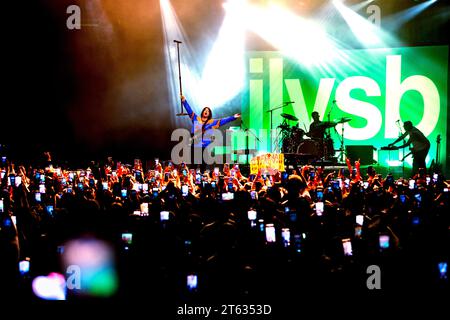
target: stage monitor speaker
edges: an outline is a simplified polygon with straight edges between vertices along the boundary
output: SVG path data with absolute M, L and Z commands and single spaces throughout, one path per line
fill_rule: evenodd
M 351 146 L 346 146 L 346 151 L 347 159 L 348 157 L 351 161 L 353 163 L 359 159 L 362 166 L 363 165 L 371 165 L 377 162 L 373 159 L 373 154 L 376 149 L 371 145 L 353 145 Z

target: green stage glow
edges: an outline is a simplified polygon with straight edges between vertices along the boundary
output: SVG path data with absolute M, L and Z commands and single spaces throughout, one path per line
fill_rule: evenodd
M 280 146 L 276 144 L 276 133 L 270 138 L 269 130 L 278 126 L 284 121 L 280 113 L 287 113 L 299 118 L 299 128 L 308 129 L 311 122 L 311 111 L 318 111 L 322 121 L 335 120 L 346 116 L 353 120 L 344 124 L 344 142 L 346 146 L 355 145 L 371 145 L 379 149 L 374 156 L 380 165 L 387 167 L 402 165 L 401 158 L 409 151 L 380 151 L 379 148 L 392 142 L 399 136 L 399 127 L 396 122 L 409 120 L 425 134 L 432 144 L 427 160 L 428 166 L 435 157 L 437 136 L 441 135 L 440 159 L 443 166 L 446 156 L 447 116 L 447 92 L 448 46 L 434 46 L 432 47 L 415 47 L 353 50 L 344 51 L 338 56 L 347 56 L 346 60 L 316 67 L 306 66 L 277 52 L 268 51 L 248 52 L 246 57 L 247 71 L 246 87 L 242 93 L 242 119 L 244 124 L 256 133 L 266 132 L 266 136 L 257 142 L 251 133 L 249 137 L 249 149 L 257 148 L 260 152 L 280 151 Z M 245 149 L 245 132 L 235 133 L 232 149 Z M 339 149 L 339 138 L 342 128 L 340 123 L 331 131 L 335 149 Z M 412 160 L 410 156 L 405 162 L 406 167 L 411 167 Z M 282 105 L 287 101 L 295 101 L 295 104 Z M 272 112 L 267 112 L 279 106 L 284 106 Z M 243 163 L 244 158 L 238 160 Z

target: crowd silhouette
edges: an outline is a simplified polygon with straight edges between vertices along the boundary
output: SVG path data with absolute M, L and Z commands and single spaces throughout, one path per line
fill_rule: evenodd
M 175 165 L 171 161 L 155 162 L 145 170 L 139 160 L 129 165 L 109 159 L 82 169 L 59 166 L 48 154 L 45 161 L 27 166 L 5 160 L 2 166 L 1 193 L 1 262 L 2 286 L 10 296 L 36 300 L 32 290 L 32 280 L 37 276 L 57 272 L 66 276 L 61 256 L 65 244 L 72 239 L 93 238 L 105 241 L 113 248 L 118 284 L 110 299 L 139 299 L 151 296 L 172 301 L 213 301 L 231 297 L 236 301 L 268 301 L 285 296 L 290 299 L 314 292 L 367 292 L 367 266 L 378 265 L 382 271 L 382 290 L 407 292 L 448 290 L 448 280 L 445 268 L 449 258 L 450 228 L 448 185 L 442 174 L 418 174 L 410 179 L 381 176 L 371 167 L 362 173 L 358 162 L 347 160 L 348 168 L 337 171 L 328 171 L 306 165 L 273 175 L 262 173 L 244 176 L 237 164 L 226 164 L 202 172 L 185 164 Z M 19 271 L 19 261 L 30 261 L 30 272 Z M 81 298 L 74 292 L 68 292 L 67 299 Z

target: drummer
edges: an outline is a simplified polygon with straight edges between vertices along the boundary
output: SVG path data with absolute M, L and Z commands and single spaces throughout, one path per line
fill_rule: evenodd
M 310 125 L 309 130 L 309 131 L 306 135 L 310 137 L 312 139 L 317 139 L 322 140 L 324 137 L 326 127 L 323 124 L 321 120 L 320 122 L 320 117 L 319 112 L 315 111 L 311 114 L 313 121 Z

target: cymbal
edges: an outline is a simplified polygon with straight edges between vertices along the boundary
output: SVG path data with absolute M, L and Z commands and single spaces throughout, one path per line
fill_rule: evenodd
M 334 121 L 336 124 L 345 123 L 351 121 L 352 119 L 348 117 L 343 117 L 339 119 L 335 119 Z
M 319 124 L 318 127 L 323 128 L 329 128 L 333 127 L 337 125 L 337 122 L 323 122 Z
M 282 113 L 281 116 L 282 117 L 288 120 L 297 121 L 299 121 L 297 120 L 299 119 L 294 116 L 286 113 Z

